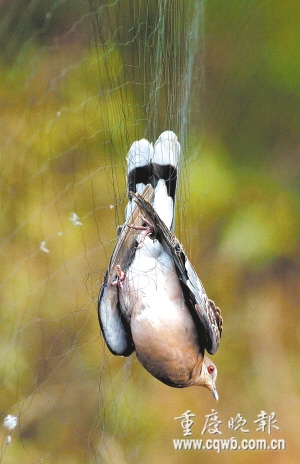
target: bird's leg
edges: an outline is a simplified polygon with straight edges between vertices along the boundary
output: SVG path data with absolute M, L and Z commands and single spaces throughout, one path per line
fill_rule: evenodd
M 140 226 L 128 225 L 128 227 L 133 228 L 131 229 L 143 231 L 141 234 L 141 239 L 139 244 L 137 248 L 141 248 L 146 237 L 154 232 L 154 228 L 150 221 L 148 221 L 145 217 L 141 216 L 140 217 L 146 225 Z
M 113 281 L 111 285 L 114 286 L 118 286 L 118 288 L 123 289 L 123 281 L 125 280 L 126 276 L 126 272 L 121 270 L 121 269 L 120 265 L 117 265 L 116 268 L 117 276 L 115 280 Z
M 146 225 L 147 226 L 141 226 L 129 225 L 128 223 L 128 227 L 132 228 L 132 229 L 144 231 L 146 232 L 146 235 L 153 233 L 154 229 L 153 226 L 150 221 L 147 220 L 144 216 L 140 216 L 140 217 Z

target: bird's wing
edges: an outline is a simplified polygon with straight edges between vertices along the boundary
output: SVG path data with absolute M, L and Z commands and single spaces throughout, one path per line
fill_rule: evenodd
M 222 319 L 219 308 L 216 307 L 213 301 L 208 299 L 203 286 L 190 262 L 187 257 L 182 246 L 179 241 L 172 233 L 157 213 L 149 201 L 138 193 L 134 195 L 136 203 L 148 221 L 153 225 L 154 229 L 153 236 L 157 238 L 162 244 L 166 252 L 171 256 L 174 261 L 188 307 L 195 321 L 200 335 L 205 337 L 205 341 L 204 346 L 209 353 L 213 354 L 217 351 L 222 331 Z
M 116 285 L 112 285 L 116 280 L 118 275 L 117 268 L 119 265 L 121 270 L 126 272 L 134 257 L 136 249 L 137 243 L 136 239 L 140 232 L 127 225 L 141 226 L 143 221 L 140 208 L 135 204 L 130 215 L 121 229 L 119 236 L 112 255 L 111 260 L 100 291 L 98 301 L 98 314 L 101 330 L 108 347 L 113 354 L 118 355 L 128 356 L 134 351 L 129 322 L 122 313 L 119 302 L 119 294 L 120 288 Z M 148 184 L 140 197 L 150 203 L 153 199 L 154 193 L 151 185 Z

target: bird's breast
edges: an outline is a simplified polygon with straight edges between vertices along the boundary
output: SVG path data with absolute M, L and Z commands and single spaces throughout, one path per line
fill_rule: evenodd
M 193 319 L 186 305 L 174 264 L 168 254 L 163 251 L 162 247 L 158 250 L 154 248 L 151 254 L 149 246 L 148 250 L 136 254 L 135 258 L 126 276 L 126 283 L 123 288 L 121 306 L 130 316 L 130 322 L 132 337 L 134 342 L 136 353 L 142 365 L 155 377 L 170 385 L 187 384 L 190 378 L 191 372 L 202 355 L 197 332 Z

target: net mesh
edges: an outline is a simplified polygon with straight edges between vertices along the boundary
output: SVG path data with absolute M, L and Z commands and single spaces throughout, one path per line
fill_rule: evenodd
M 299 1 L 266 0 L 262 2 L 185 0 L 13 0 L 0 2 L 0 202 L 0 311 L 1 325 L 0 348 L 0 421 L 1 463 L 114 463 L 182 463 L 239 462 L 262 463 L 270 459 L 277 463 L 297 462 L 300 406 L 298 386 L 299 214 Z M 218 368 L 218 404 L 204 388 L 170 389 L 148 374 L 133 355 L 126 359 L 110 354 L 99 331 L 96 301 L 116 240 L 116 227 L 123 223 L 126 204 L 126 155 L 133 142 L 144 137 L 153 143 L 164 130 L 175 131 L 183 151 L 176 203 L 175 232 L 210 296 L 221 309 L 225 324 L 219 351 L 213 359 Z M 180 421 L 174 419 L 189 410 L 195 414 L 191 438 L 202 439 L 267 439 L 286 439 L 286 451 L 258 451 L 174 450 L 173 440 L 184 438 Z M 258 431 L 255 421 L 263 409 L 269 419 L 274 411 L 280 430 Z M 219 415 L 221 434 L 202 433 L 206 418 L 213 410 Z M 228 427 L 240 415 L 247 420 L 248 434 Z
M 161 132 L 170 129 L 177 133 L 184 152 L 178 198 L 177 226 L 187 238 L 188 222 L 183 206 L 189 194 L 185 166 L 188 159 L 188 133 L 195 48 L 199 41 L 204 2 L 158 1 L 122 1 L 106 2 L 90 0 L 80 2 L 48 1 L 11 2 L 5 5 L 0 37 L 5 65 L 1 68 L 4 115 L 1 130 L 2 147 L 1 172 L 5 181 L 2 185 L 1 234 L 2 363 L 1 411 L 17 416 L 20 440 L 14 441 L 14 448 L 8 448 L 6 430 L 2 444 L 2 462 L 9 462 L 12 455 L 24 462 L 131 462 L 138 459 L 141 439 L 146 443 L 151 435 L 151 411 L 146 412 L 144 404 L 155 400 L 156 387 L 145 396 L 138 394 L 154 382 L 137 364 L 134 356 L 127 360 L 113 357 L 106 349 L 99 335 L 96 307 L 97 295 L 115 242 L 116 226 L 124 221 L 126 154 L 132 142 L 144 137 L 154 142 Z M 124 452 L 125 441 L 136 441 L 131 451 Z

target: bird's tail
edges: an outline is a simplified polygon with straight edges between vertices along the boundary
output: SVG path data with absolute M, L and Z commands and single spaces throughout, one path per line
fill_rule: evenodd
M 170 131 L 164 131 L 159 137 L 155 143 L 154 148 L 154 153 L 152 159 L 152 168 L 153 174 L 152 181 L 152 185 L 155 189 L 154 204 L 153 203 L 154 208 L 160 217 L 171 231 L 174 227 L 174 211 L 177 180 L 178 168 L 180 160 L 180 145 L 174 132 Z
M 154 146 L 146 140 L 142 139 L 133 143 L 129 151 L 127 158 L 127 193 L 129 197 L 129 202 L 126 211 L 126 220 L 132 212 L 133 206 L 130 192 L 138 193 L 142 193 L 146 185 L 150 183 L 155 190 L 153 206 L 161 218 L 172 231 L 174 223 L 174 208 L 177 180 L 178 169 L 181 151 L 180 145 L 174 132 L 170 131 L 165 131 L 158 138 Z
M 152 170 L 151 161 L 154 152 L 153 147 L 146 139 L 142 139 L 134 142 L 130 148 L 127 157 L 127 194 L 129 198 L 129 202 L 126 209 L 126 219 L 127 221 L 132 212 L 134 207 L 134 202 L 131 195 L 131 192 L 141 194 L 147 184 L 151 183 Z

